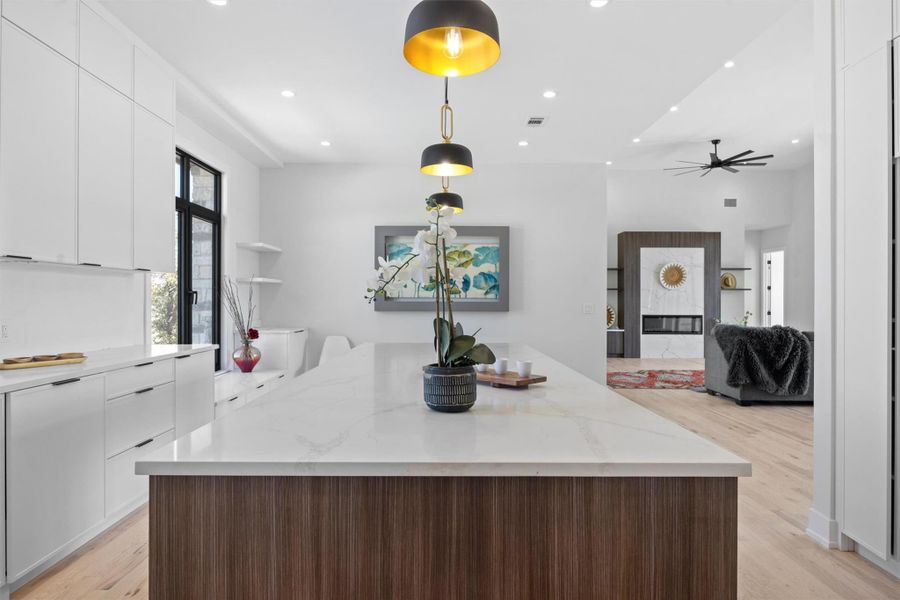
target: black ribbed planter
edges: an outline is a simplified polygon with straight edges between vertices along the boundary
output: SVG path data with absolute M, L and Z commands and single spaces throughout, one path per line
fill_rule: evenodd
M 473 366 L 457 367 L 442 367 L 432 364 L 423 367 L 424 393 L 424 400 L 428 407 L 438 412 L 463 412 L 469 410 L 476 402 L 476 373 Z

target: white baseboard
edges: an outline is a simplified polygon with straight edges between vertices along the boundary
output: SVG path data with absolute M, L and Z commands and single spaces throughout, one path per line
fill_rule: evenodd
M 815 541 L 822 546 L 831 549 L 839 548 L 839 529 L 836 521 L 829 518 L 811 507 L 808 514 L 808 522 L 806 534 Z
M 885 571 L 891 574 L 895 577 L 900 578 L 900 564 L 898 561 L 891 558 L 884 560 L 868 550 L 864 545 L 856 543 L 856 550 L 858 554 L 873 564 Z

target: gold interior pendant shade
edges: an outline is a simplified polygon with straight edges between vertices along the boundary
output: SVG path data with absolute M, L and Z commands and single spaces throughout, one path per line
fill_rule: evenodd
M 411 66 L 429 74 L 446 77 L 454 77 L 470 75 L 486 70 L 496 63 L 500 55 L 499 28 L 493 11 L 482 0 L 424 0 L 413 9 L 407 21 L 404 49 L 404 56 Z

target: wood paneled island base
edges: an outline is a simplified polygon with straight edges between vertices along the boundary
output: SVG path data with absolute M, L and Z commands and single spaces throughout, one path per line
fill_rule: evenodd
M 513 477 L 181 476 L 153 475 L 150 492 L 150 600 L 276 600 L 386 599 L 441 600 L 726 599 L 737 598 L 737 479 L 733 477 Z

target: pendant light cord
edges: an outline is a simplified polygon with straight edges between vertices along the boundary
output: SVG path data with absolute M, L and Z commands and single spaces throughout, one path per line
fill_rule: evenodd
M 449 77 L 445 77 L 444 80 L 444 102 L 445 104 L 449 104 L 448 95 L 449 81 Z

